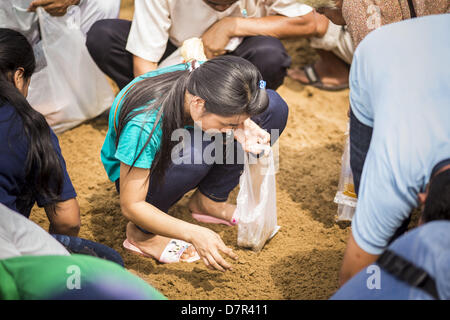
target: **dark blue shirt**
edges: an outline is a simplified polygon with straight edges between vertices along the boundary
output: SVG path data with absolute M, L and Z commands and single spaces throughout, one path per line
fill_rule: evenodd
M 29 218 L 32 207 L 36 202 L 39 207 L 43 207 L 50 204 L 50 200 L 39 194 L 39 190 L 33 190 L 34 181 L 28 181 L 26 175 L 26 162 L 29 142 L 25 134 L 22 121 L 15 108 L 8 104 L 2 104 L 0 101 L 0 202 L 11 209 Z M 64 201 L 76 197 L 76 193 L 67 172 L 65 162 L 62 156 L 58 140 L 52 129 L 50 129 L 52 142 L 60 160 L 64 176 L 62 190 L 59 196 L 59 201 Z

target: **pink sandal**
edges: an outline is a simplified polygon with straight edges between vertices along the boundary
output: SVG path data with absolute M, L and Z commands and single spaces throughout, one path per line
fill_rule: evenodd
M 230 226 L 234 226 L 238 224 L 238 219 L 234 216 L 237 214 L 234 214 L 231 220 L 232 221 L 229 221 L 208 215 L 197 213 L 192 213 L 192 217 L 196 220 L 203 223 L 220 224 L 222 224 Z

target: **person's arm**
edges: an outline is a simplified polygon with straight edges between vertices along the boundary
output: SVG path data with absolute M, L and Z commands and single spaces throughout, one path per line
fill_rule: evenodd
M 317 13 L 318 12 L 324 15 L 334 23 L 334 24 L 339 25 L 346 25 L 345 19 L 343 17 L 342 10 L 343 0 L 334 0 L 335 4 L 335 8 L 329 7 L 321 7 L 317 9 Z
M 289 17 L 278 15 L 256 18 L 244 18 L 240 17 L 232 18 L 230 19 L 235 19 L 235 26 L 232 32 L 232 36 L 244 37 L 245 36 L 254 36 L 258 35 L 274 37 L 280 39 L 295 37 L 304 37 L 317 36 L 325 32 L 328 21 L 326 17 L 313 11 L 303 16 L 295 17 Z
M 207 57 L 225 53 L 224 48 L 232 37 L 261 36 L 269 36 L 281 39 L 295 37 L 300 37 L 323 36 L 327 30 L 328 24 L 328 18 L 313 11 L 305 15 L 297 17 L 289 17 L 278 15 L 269 16 L 258 18 L 228 17 L 222 19 L 210 27 L 202 36 L 203 41 Z
M 179 219 L 173 217 L 163 212 L 149 203 L 145 201 L 149 185 L 148 177 L 151 170 L 134 167 L 130 170 L 131 167 L 121 162 L 120 171 L 120 204 L 122 212 L 127 219 L 146 230 L 155 234 L 171 238 L 176 238 L 193 244 L 197 252 L 207 266 L 211 266 L 219 270 L 224 271 L 231 268 L 231 265 L 221 256 L 220 252 L 224 253 L 236 260 L 237 257 L 230 248 L 226 247 L 219 235 L 211 230 L 197 225 L 191 224 Z
M 137 77 L 146 73 L 152 71 L 156 69 L 158 65 L 157 62 L 154 62 L 146 60 L 137 56 L 133 55 L 133 72 L 135 77 Z
M 54 234 L 60 234 L 72 236 L 77 236 L 79 232 L 81 223 L 80 218 L 80 212 L 78 203 L 75 197 L 74 198 L 59 202 L 53 205 L 48 205 L 44 207 L 45 211 L 50 222 L 49 233 Z
M 169 5 L 167 1 L 158 1 L 136 0 L 134 15 L 127 41 L 126 50 L 133 55 L 133 72 L 135 77 L 139 76 L 145 73 L 156 69 L 159 62 L 165 51 L 169 37 L 169 30 L 172 24 L 169 11 Z
M 36 11 L 37 7 L 41 7 L 49 13 L 50 15 L 55 16 L 61 16 L 65 15 L 69 6 L 74 5 L 78 5 L 80 2 L 80 0 L 35 0 L 30 3 L 28 10 L 33 12 Z
M 340 272 L 340 285 L 344 283 L 357 273 L 375 261 L 380 254 L 385 250 L 397 230 L 407 218 L 412 210 L 417 204 L 417 191 L 409 178 L 411 170 L 408 164 L 397 159 L 395 152 L 386 152 L 387 148 L 392 150 L 392 146 L 385 139 L 396 139 L 389 134 L 387 129 L 381 126 L 381 128 L 375 127 L 373 133 L 368 152 L 364 164 L 358 196 L 358 201 L 355 213 L 352 220 L 352 228 Z
M 354 239 L 351 233 L 347 242 L 347 246 L 344 255 L 344 257 L 339 275 L 339 285 L 342 286 L 351 278 L 357 273 L 364 268 L 375 262 L 379 255 L 373 255 L 368 253 L 359 247 Z

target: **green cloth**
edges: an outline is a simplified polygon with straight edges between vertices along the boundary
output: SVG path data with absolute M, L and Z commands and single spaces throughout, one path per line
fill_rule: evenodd
M 8 300 L 27 299 L 25 300 L 68 298 L 73 299 L 139 299 L 166 300 L 164 296 L 146 282 L 115 263 L 91 256 L 74 254 L 70 256 L 23 256 L 0 260 L 0 300 Z

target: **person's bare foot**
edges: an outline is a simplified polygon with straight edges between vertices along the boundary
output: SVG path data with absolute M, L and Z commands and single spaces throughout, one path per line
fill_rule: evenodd
M 228 221 L 231 221 L 234 213 L 236 209 L 235 205 L 225 202 L 217 202 L 212 200 L 204 195 L 197 189 L 191 197 L 188 204 L 189 209 L 192 213 L 196 213 L 208 215 L 221 219 Z
M 126 235 L 129 242 L 133 245 L 138 248 L 144 253 L 153 257 L 159 261 L 162 253 L 170 241 L 171 239 L 166 237 L 153 234 L 146 234 L 139 230 L 134 223 L 128 222 L 126 230 Z M 186 260 L 194 256 L 196 253 L 195 247 L 191 245 L 184 251 L 180 258 L 180 262 Z
M 349 66 L 343 61 L 330 52 L 322 50 L 317 50 L 321 57 L 314 65 L 317 77 L 325 88 L 345 88 L 348 86 Z M 289 77 L 305 85 L 311 84 L 310 80 L 303 69 L 297 67 L 288 69 L 287 74 Z

